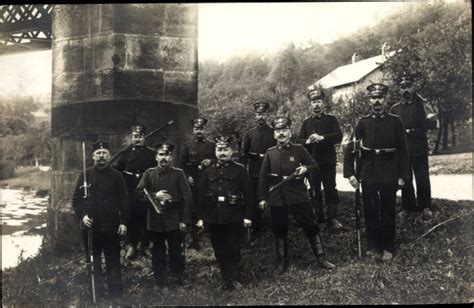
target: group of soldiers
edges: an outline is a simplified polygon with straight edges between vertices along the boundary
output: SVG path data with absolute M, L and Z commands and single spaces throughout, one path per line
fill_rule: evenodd
M 113 295 L 121 295 L 123 291 L 120 267 L 120 236 L 127 234 L 128 247 L 125 258 L 134 258 L 140 251 L 144 254 L 152 241 L 151 257 L 154 277 L 159 286 L 174 283 L 181 286 L 185 267 L 184 236 L 186 229 L 191 228 L 191 248 L 200 250 L 200 229 L 208 231 L 214 254 L 221 272 L 224 290 L 234 290 L 241 256 L 241 246 L 245 230 L 251 226 L 255 237 L 262 231 L 263 212 L 269 207 L 275 251 L 275 270 L 279 273 L 287 272 L 289 264 L 288 228 L 290 211 L 307 238 L 320 268 L 331 270 L 337 267 L 326 258 L 318 225 L 325 222 L 334 230 L 346 229 L 338 219 L 339 196 L 336 187 L 336 146 L 343 138 L 337 118 L 324 112 L 329 101 L 321 89 L 311 88 L 307 94 L 310 105 L 311 116 L 304 121 L 295 142 L 292 142 L 291 121 L 288 117 L 276 117 L 269 123 L 269 103 L 259 102 L 254 104 L 257 126 L 247 132 L 243 141 L 240 164 L 233 159 L 233 136 L 217 135 L 212 142 L 206 139 L 207 119 L 197 118 L 192 121 L 194 139 L 183 148 L 176 167 L 172 164 L 173 144 L 160 142 L 154 149 L 145 146 L 146 128 L 142 125 L 132 126 L 132 145 L 110 162 L 110 148 L 107 142 L 94 142 L 92 157 L 95 165 L 85 171 L 91 202 L 83 198 L 84 175 L 79 176 L 73 195 L 73 207 L 81 222 L 85 244 L 87 231 L 93 229 L 93 260 L 97 278 L 102 280 L 101 255 L 105 254 L 108 291 Z M 402 188 L 402 207 L 408 211 L 424 211 L 426 215 L 430 215 L 431 197 L 428 167 L 427 130 L 433 128 L 433 121 L 427 120 L 422 100 L 413 88 L 413 80 L 406 75 L 398 82 L 402 99 L 388 111 L 386 98 L 388 87 L 380 82 L 367 87 L 370 106 L 370 113 L 361 119 L 354 128 L 352 142 L 346 146 L 344 158 L 344 175 L 353 187 L 362 189 L 368 255 L 378 255 L 383 262 L 391 260 L 395 251 L 395 211 L 396 191 Z M 418 192 L 416 198 L 412 182 L 414 174 Z

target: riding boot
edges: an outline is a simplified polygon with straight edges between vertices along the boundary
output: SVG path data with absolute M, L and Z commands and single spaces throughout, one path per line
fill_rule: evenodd
M 289 252 L 288 241 L 287 237 L 285 237 L 282 239 L 283 247 L 283 264 L 280 271 L 280 274 L 282 274 L 286 272 L 289 266 Z
M 326 269 L 334 269 L 336 266 L 330 262 L 325 259 L 325 255 L 323 249 L 321 238 L 319 234 L 317 234 L 309 238 L 310 244 L 313 252 L 316 258 L 317 258 L 317 262 L 320 267 Z
M 275 268 L 277 271 L 280 266 L 282 261 L 282 253 L 281 248 L 282 250 L 282 244 L 281 239 L 276 237 L 275 240 L 275 253 L 276 257 L 275 264 Z

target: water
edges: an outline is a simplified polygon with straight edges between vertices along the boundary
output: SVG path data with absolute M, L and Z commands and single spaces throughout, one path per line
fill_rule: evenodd
M 46 226 L 46 214 L 48 202 L 48 197 L 37 197 L 34 191 L 30 191 L 6 189 L 0 189 L 0 212 L 2 235 L 2 270 L 8 268 L 17 266 L 20 260 L 36 256 L 42 243 L 42 237 L 41 232 Z

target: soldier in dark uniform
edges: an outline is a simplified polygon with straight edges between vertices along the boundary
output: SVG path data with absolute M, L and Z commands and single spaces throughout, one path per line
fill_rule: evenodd
M 244 138 L 242 153 L 243 158 L 243 162 L 247 167 L 255 189 L 258 185 L 260 169 L 262 164 L 264 155 L 268 148 L 273 146 L 277 143 L 273 137 L 273 128 L 267 124 L 268 112 L 269 103 L 255 103 L 254 108 L 256 113 L 255 117 L 257 121 L 257 126 L 247 132 Z M 255 200 L 255 207 L 254 211 L 255 215 L 253 221 L 253 233 L 257 234 L 261 228 L 262 212 L 259 208 L 257 200 Z
M 122 279 L 120 265 L 120 241 L 119 237 L 126 234 L 127 230 L 126 224 L 129 217 L 129 202 L 126 185 L 120 172 L 109 166 L 110 153 L 108 142 L 95 142 L 93 146 L 93 154 L 94 166 L 86 170 L 89 198 L 84 200 L 83 179 L 83 173 L 78 178 L 72 200 L 72 206 L 77 216 L 81 221 L 82 236 L 88 256 L 87 237 L 87 228 L 92 228 L 93 234 L 93 254 L 95 274 L 97 281 L 97 292 L 103 293 L 102 285 L 103 277 L 101 257 L 103 251 L 105 256 L 106 266 L 106 275 L 109 293 L 114 296 L 121 296 L 123 292 Z
M 155 151 L 144 144 L 145 140 L 144 136 L 146 131 L 146 127 L 142 125 L 135 125 L 131 127 L 131 138 L 132 146 L 118 156 L 113 165 L 116 169 L 122 172 L 126 183 L 131 205 L 131 215 L 129 224 L 128 237 L 129 247 L 126 254 L 126 259 L 136 257 L 138 242 L 141 242 L 141 251 L 143 255 L 150 244 L 145 227 L 146 223 L 147 203 L 135 198 L 135 189 L 144 171 L 152 167 L 156 166 Z
M 235 288 L 234 281 L 237 277 L 239 264 L 241 260 L 241 245 L 243 237 L 243 227 L 251 227 L 252 221 L 254 196 L 249 175 L 245 167 L 232 161 L 232 149 L 231 145 L 233 138 L 229 136 L 219 136 L 214 138 L 216 145 L 216 155 L 218 162 L 204 170 L 199 186 L 198 211 L 198 227 L 203 227 L 203 221 L 207 223 L 214 254 L 219 266 L 224 283 L 222 289 L 231 290 Z
M 260 181 L 258 187 L 258 197 L 260 207 L 265 208 L 269 203 L 272 223 L 272 230 L 275 237 L 275 241 L 277 268 L 281 265 L 283 255 L 283 263 L 280 273 L 285 272 L 289 266 L 288 243 L 288 217 L 290 210 L 296 221 L 303 229 L 309 240 L 312 250 L 316 257 L 320 267 L 332 270 L 336 266 L 324 259 L 320 230 L 317 224 L 311 205 L 307 188 L 304 182 L 304 174 L 318 171 L 318 165 L 304 147 L 299 144 L 290 143 L 291 133 L 291 122 L 289 118 L 279 117 L 271 121 L 274 129 L 274 137 L 277 141 L 277 145 L 267 150 L 260 173 Z M 296 172 L 296 177 L 273 191 L 269 193 L 269 188 L 291 175 Z
M 427 118 L 424 107 L 423 99 L 413 90 L 413 82 L 410 76 L 403 76 L 399 82 L 399 86 L 401 94 L 402 100 L 391 107 L 390 112 L 400 117 L 403 123 L 405 128 L 408 146 L 409 160 L 409 177 L 402 190 L 402 207 L 406 210 L 411 212 L 418 211 L 423 211 L 427 217 L 431 216 L 431 193 L 428 162 L 428 149 L 427 130 L 436 128 L 436 120 L 431 117 Z M 413 183 L 413 173 L 416 181 L 416 199 Z
M 137 195 L 144 199 L 144 188 L 149 192 L 150 196 L 158 207 L 161 213 L 159 215 L 153 205 L 149 203 L 147 215 L 147 229 L 153 243 L 152 254 L 152 264 L 155 278 L 159 285 L 163 286 L 167 280 L 166 270 L 167 268 L 167 260 L 165 239 L 168 245 L 169 265 L 172 282 L 181 285 L 185 266 L 185 261 L 183 248 L 182 233 L 191 222 L 191 212 L 193 203 L 191 190 L 188 184 L 185 176 L 182 170 L 170 166 L 171 160 L 171 156 L 174 146 L 166 143 L 156 145 L 157 150 L 156 159 L 158 163 L 157 167 L 146 170 L 136 190 Z
M 323 91 L 319 89 L 311 88 L 307 95 L 311 104 L 312 116 L 304 120 L 297 140 L 310 152 L 314 160 L 318 163 L 320 170 L 312 175 L 311 182 L 310 180 L 313 205 L 318 217 L 318 222 L 324 222 L 325 220 L 322 200 L 321 183 L 324 186 L 325 200 L 329 225 L 335 229 L 343 229 L 342 225 L 337 219 L 337 206 L 340 202 L 338 192 L 336 189 L 336 156 L 335 145 L 341 142 L 342 138 L 342 133 L 337 120 L 334 116 L 326 114 L 324 111 L 327 100 Z
M 360 179 L 356 179 L 356 172 L 354 168 L 355 153 L 353 153 L 353 144 L 347 146 L 344 161 L 344 177 L 348 178 L 353 187 L 357 189 L 360 180 L 362 186 L 367 244 L 367 254 L 382 253 L 382 261 L 391 261 L 395 248 L 395 234 L 396 226 L 395 213 L 396 191 L 404 185 L 404 181 L 408 176 L 408 158 L 406 137 L 402 121 L 397 116 L 386 113 L 386 94 L 388 87 L 383 84 L 376 83 L 368 86 L 371 113 L 359 121 L 355 128 L 355 137 L 360 143 L 361 152 L 360 167 Z
M 178 167 L 183 169 L 192 190 L 194 206 L 193 211 L 193 222 L 191 225 L 191 248 L 198 250 L 200 249 L 198 230 L 195 225 L 197 221 L 196 216 L 196 209 L 198 193 L 198 186 L 203 170 L 212 164 L 215 160 L 215 144 L 212 142 L 206 139 L 206 129 L 208 120 L 204 118 L 197 118 L 192 120 L 194 140 L 187 144 L 185 146 L 179 159 Z

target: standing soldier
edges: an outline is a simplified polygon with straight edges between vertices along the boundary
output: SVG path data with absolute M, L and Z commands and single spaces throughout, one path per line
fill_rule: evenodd
M 131 140 L 132 146 L 118 156 L 113 165 L 117 170 L 121 171 L 124 177 L 130 201 L 131 209 L 131 215 L 129 224 L 128 241 L 130 245 L 125 256 L 129 260 L 137 255 L 138 242 L 141 242 L 141 253 L 144 254 L 149 244 L 149 240 L 146 231 L 146 223 L 147 203 L 135 198 L 135 189 L 139 182 L 144 171 L 152 167 L 156 166 L 155 151 L 145 145 L 145 140 L 144 136 L 146 132 L 146 127 L 142 125 L 135 125 L 131 127 Z
M 272 124 L 277 145 L 267 150 L 260 173 L 260 180 L 258 188 L 258 197 L 260 207 L 265 208 L 269 203 L 272 223 L 272 230 L 276 240 L 276 253 L 277 269 L 281 264 L 283 255 L 283 263 L 280 273 L 285 272 L 289 265 L 288 238 L 289 211 L 291 211 L 296 221 L 303 229 L 308 238 L 313 252 L 320 267 L 328 269 L 334 269 L 335 265 L 325 260 L 319 228 L 316 222 L 303 176 L 305 174 L 318 171 L 318 165 L 304 147 L 290 142 L 291 134 L 291 122 L 289 118 L 279 117 L 272 121 Z M 270 185 L 275 185 L 282 181 L 288 181 L 271 192 L 269 192 Z
M 197 118 L 192 120 L 194 140 L 187 144 L 185 146 L 181 154 L 178 165 L 185 172 L 187 179 L 192 191 L 194 205 L 193 212 L 193 222 L 191 225 L 191 249 L 200 250 L 198 231 L 195 224 L 197 221 L 196 214 L 196 210 L 198 194 L 198 187 L 203 170 L 212 164 L 215 159 L 215 145 L 213 142 L 206 140 L 206 129 L 208 120 L 204 118 Z
M 404 179 L 408 177 L 408 157 L 405 131 L 401 120 L 396 116 L 389 114 L 385 111 L 386 105 L 386 95 L 388 88 L 385 84 L 375 83 L 367 87 L 371 109 L 371 113 L 359 121 L 355 128 L 355 139 L 360 142 L 361 155 L 360 160 L 360 179 L 356 178 L 356 172 L 354 168 L 354 160 L 357 154 L 353 152 L 353 146 L 347 146 L 344 161 L 344 177 L 349 179 L 350 183 L 354 188 L 358 188 L 360 180 L 362 187 L 367 243 L 367 254 L 372 256 L 375 252 L 382 253 L 382 261 L 391 261 L 395 248 L 395 232 L 396 228 L 395 213 L 396 191 L 404 185 Z
M 234 139 L 230 136 L 219 136 L 214 138 L 216 145 L 216 155 L 218 162 L 210 167 L 204 170 L 199 186 L 198 211 L 198 227 L 203 228 L 203 221 L 208 224 L 211 242 L 215 257 L 219 265 L 224 284 L 222 290 L 231 290 L 235 288 L 234 283 L 238 273 L 238 267 L 241 260 L 241 245 L 243 237 L 243 227 L 250 227 L 252 223 L 251 219 L 254 199 L 251 181 L 245 166 L 232 161 L 232 149 L 231 144 Z
M 402 101 L 392 106 L 389 112 L 400 117 L 405 127 L 408 146 L 409 160 L 409 176 L 402 190 L 402 207 L 408 212 L 423 211 L 426 217 L 430 217 L 431 213 L 430 209 L 431 205 L 431 193 L 428 162 L 428 149 L 427 130 L 436 128 L 436 119 L 431 115 L 427 118 L 423 104 L 423 100 L 413 89 L 413 82 L 410 76 L 403 76 L 399 83 Z M 413 183 L 413 172 L 416 183 L 416 199 Z
M 335 229 L 343 229 L 342 225 L 337 219 L 337 207 L 340 201 L 338 193 L 336 189 L 336 156 L 335 145 L 342 141 L 342 133 L 337 120 L 334 116 L 325 113 L 325 103 L 327 103 L 327 99 L 323 91 L 319 89 L 310 89 L 307 95 L 311 105 L 312 112 L 312 116 L 303 121 L 298 138 L 298 142 L 305 145 L 306 149 L 310 152 L 313 158 L 318 164 L 320 169 L 319 172 L 313 174 L 310 182 L 311 184 L 313 206 L 318 216 L 318 222 L 324 222 L 325 220 L 322 200 L 321 183 L 324 186 L 325 200 L 329 225 Z
M 93 154 L 94 166 L 86 169 L 86 179 L 89 186 L 89 198 L 85 201 L 83 187 L 84 177 L 82 173 L 78 178 L 73 195 L 72 206 L 81 223 L 82 235 L 86 251 L 88 246 L 87 228 L 92 228 L 93 234 L 93 255 L 95 275 L 99 282 L 97 285 L 99 293 L 103 293 L 102 285 L 103 277 L 101 257 L 103 251 L 105 256 L 106 266 L 106 275 L 109 293 L 114 296 L 121 296 L 123 292 L 122 278 L 120 266 L 120 241 L 119 237 L 126 234 L 129 211 L 129 202 L 126 185 L 120 172 L 110 167 L 109 163 L 110 155 L 109 144 L 105 142 L 95 142 L 93 146 Z
M 171 167 L 171 156 L 174 146 L 168 143 L 163 143 L 156 146 L 157 151 L 156 160 L 158 163 L 157 167 L 146 170 L 136 190 L 137 195 L 144 197 L 144 188 L 149 194 L 148 202 L 154 202 L 148 206 L 147 219 L 147 229 L 153 243 L 152 254 L 152 263 L 155 279 L 160 286 L 164 286 L 167 280 L 166 272 L 167 266 L 167 260 L 165 239 L 168 245 L 169 259 L 169 264 L 171 275 L 171 281 L 181 285 L 185 266 L 185 260 L 183 246 L 183 233 L 186 229 L 186 225 L 191 223 L 192 197 L 192 193 L 182 170 L 177 168 Z M 160 212 L 159 214 L 155 208 L 155 204 Z
M 277 143 L 273 137 L 273 130 L 270 125 L 267 124 L 268 112 L 269 103 L 254 103 L 254 108 L 256 113 L 255 118 L 257 122 L 257 126 L 246 133 L 243 144 L 243 160 L 247 167 L 252 181 L 253 187 L 257 188 L 258 184 L 260 170 L 263 160 L 264 155 L 268 148 L 273 146 Z M 262 217 L 262 213 L 258 206 L 257 200 L 255 200 L 254 219 L 252 220 L 253 224 L 253 232 L 255 236 L 261 230 Z

